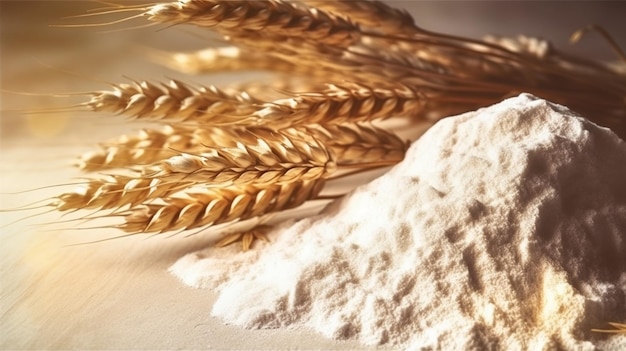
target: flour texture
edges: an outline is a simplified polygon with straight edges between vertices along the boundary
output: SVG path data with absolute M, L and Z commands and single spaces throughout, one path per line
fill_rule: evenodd
M 185 284 L 217 291 L 219 295 L 210 313 L 227 323 L 249 328 L 276 328 L 307 327 L 333 339 L 357 339 L 365 345 L 393 345 L 408 349 L 463 350 L 549 350 L 626 349 L 626 336 L 608 336 L 591 332 L 592 328 L 608 328 L 607 321 L 626 323 L 626 144 L 609 130 L 593 124 L 565 108 L 524 93 L 489 107 L 439 121 L 411 146 L 404 161 L 384 175 L 328 206 L 320 215 L 281 225 L 269 234 L 270 244 L 258 244 L 252 252 L 213 248 L 184 256 L 170 268 Z

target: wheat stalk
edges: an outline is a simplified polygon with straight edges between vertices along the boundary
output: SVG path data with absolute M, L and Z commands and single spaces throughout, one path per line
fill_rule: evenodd
M 87 105 L 95 111 L 107 111 L 143 119 L 154 120 L 190 122 L 215 125 L 265 124 L 280 128 L 304 124 L 359 122 L 414 115 L 419 113 L 424 101 L 423 94 L 406 87 L 391 89 L 379 88 L 375 89 L 361 84 L 350 84 L 345 86 L 329 85 L 327 89 L 319 93 L 298 93 L 295 97 L 264 103 L 249 98 L 247 94 L 232 96 L 222 92 L 216 88 L 204 89 L 197 95 L 180 82 L 172 81 L 165 91 L 157 86 L 148 82 L 132 85 L 123 85 L 111 91 L 97 93 Z

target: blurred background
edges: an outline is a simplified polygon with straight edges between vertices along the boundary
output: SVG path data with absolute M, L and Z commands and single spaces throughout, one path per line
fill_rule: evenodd
M 0 349 L 153 349 L 196 348 L 235 349 L 319 348 L 351 349 L 363 347 L 350 342 L 336 343 L 306 331 L 246 331 L 223 325 L 209 317 L 213 296 L 207 292 L 186 288 L 165 271 L 178 257 L 207 245 L 210 240 L 202 237 L 147 240 L 143 237 L 124 238 L 104 243 L 67 247 L 72 244 L 114 236 L 120 232 L 103 229 L 85 231 L 53 230 L 31 224 L 63 220 L 57 215 L 49 214 L 7 225 L 34 212 L 0 212 L 0 319 Z M 65 183 L 80 174 L 70 166 L 78 155 L 93 148 L 99 142 L 122 133 L 139 129 L 141 125 L 105 115 L 63 111 L 63 107 L 84 101 L 85 96 L 52 96 L 56 94 L 83 92 L 110 88 L 107 84 L 125 82 L 128 78 L 164 81 L 173 78 L 192 83 L 224 85 L 233 80 L 250 76 L 218 75 L 191 77 L 163 68 L 149 60 L 145 52 L 151 48 L 174 51 L 200 49 L 211 44 L 211 34 L 186 26 L 122 30 L 145 22 L 138 20 L 105 27 L 66 28 L 50 26 L 102 22 L 122 18 L 125 14 L 100 17 L 65 18 L 109 5 L 94 1 L 1 1 L 0 5 L 0 209 L 14 208 L 58 194 L 58 189 L 42 188 L 32 192 L 21 191 Z M 574 46 L 568 43 L 570 33 L 591 23 L 602 25 L 626 48 L 626 2 L 618 1 L 389 1 L 392 5 L 408 9 L 421 27 L 434 31 L 477 38 L 487 34 L 514 36 L 521 34 L 549 39 L 561 50 L 603 60 L 615 60 L 616 56 L 598 33 L 590 33 Z M 20 110 L 35 111 L 42 110 L 46 113 L 23 114 Z M 116 1 L 125 4 L 138 4 L 142 2 Z

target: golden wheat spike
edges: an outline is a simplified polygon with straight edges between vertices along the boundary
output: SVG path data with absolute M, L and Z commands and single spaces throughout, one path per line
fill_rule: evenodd
M 191 229 L 253 218 L 274 212 L 293 208 L 315 198 L 324 186 L 324 179 L 302 180 L 283 184 L 249 185 L 216 189 L 211 188 L 204 191 L 163 199 L 164 204 L 149 204 L 140 206 L 133 209 L 127 214 L 124 224 L 117 227 L 129 233 L 140 233 L 161 232 Z
M 134 206 L 148 200 L 155 199 L 165 196 L 188 187 L 195 183 L 188 180 L 182 175 L 160 179 L 150 177 L 119 175 L 110 175 L 99 179 L 89 179 L 86 185 L 81 186 L 72 192 L 64 193 L 56 197 L 52 204 L 57 210 L 62 211 L 84 209 L 95 209 L 99 210 L 110 209 L 117 209 L 127 205 Z
M 163 52 L 152 52 L 153 58 L 158 62 L 170 68 L 184 73 L 193 74 L 199 74 L 234 71 L 257 70 L 264 70 L 293 73 L 299 71 L 300 66 L 280 60 L 265 53 L 252 50 L 248 50 L 235 46 L 226 46 L 224 47 L 209 48 L 192 52 L 169 53 Z
M 386 33 L 406 36 L 417 33 L 421 31 L 410 14 L 405 10 L 392 7 L 380 1 L 370 1 L 336 0 L 332 1 L 322 0 L 305 0 L 304 2 L 309 5 L 343 17 L 364 26 Z
M 157 84 L 146 81 L 115 85 L 114 90 L 93 92 L 91 100 L 82 104 L 93 111 L 102 112 L 108 112 L 139 119 L 170 122 L 219 123 L 226 122 L 231 123 L 234 116 L 246 115 L 254 111 L 254 105 L 261 102 L 244 92 L 236 94 L 228 94 L 214 86 L 195 88 L 176 80 L 172 80 L 166 84 Z
M 356 85 L 345 87 L 330 85 L 328 89 L 319 93 L 301 93 L 291 98 L 279 100 L 264 104 L 264 108 L 252 114 L 258 118 L 260 123 L 275 127 L 286 127 L 305 124 L 337 124 L 347 122 L 358 122 L 387 119 L 393 117 L 403 117 L 410 116 L 419 112 L 423 104 L 423 98 L 421 94 L 405 87 L 400 87 L 396 89 L 376 89 L 362 85 Z
M 151 177 L 167 179 L 170 175 L 177 175 L 186 174 L 185 179 L 216 185 L 233 183 L 238 184 L 246 183 L 253 184 L 290 182 L 295 180 L 325 178 L 336 170 L 336 164 L 334 158 L 325 145 L 314 138 L 298 130 L 282 131 L 278 132 L 267 128 L 254 128 L 238 131 L 236 137 L 241 141 L 237 143 L 237 147 L 207 148 L 207 151 L 196 155 L 184 154 L 170 158 L 162 162 Z
M 316 43 L 342 47 L 346 47 L 355 43 L 359 37 L 359 28 L 347 20 L 331 15 L 319 10 L 299 6 L 293 2 L 277 0 L 262 1 L 256 0 L 236 1 L 184 0 L 176 2 L 155 5 L 146 12 L 149 20 L 162 23 L 181 24 L 191 24 L 203 27 L 213 27 L 226 34 L 235 34 L 243 32 L 261 32 L 270 36 L 294 38 L 311 41 Z
M 369 124 L 347 123 L 343 124 L 309 125 L 298 128 L 302 128 L 322 142 L 333 152 L 336 162 L 339 167 L 355 164 L 362 164 L 384 162 L 401 162 L 410 143 L 401 139 L 394 133 L 378 127 Z
M 189 153 L 200 153 L 208 150 L 207 147 L 235 147 L 238 135 L 236 127 L 231 128 L 191 127 L 176 125 L 167 125 L 159 129 L 142 129 L 139 133 L 121 136 L 102 144 L 100 150 L 89 152 L 81 156 L 78 165 L 81 170 L 88 171 L 98 171 L 116 168 L 129 168 L 157 163 L 179 154 L 183 150 Z

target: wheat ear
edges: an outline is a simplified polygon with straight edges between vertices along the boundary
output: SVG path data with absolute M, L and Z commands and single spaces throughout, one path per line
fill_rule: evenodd
M 404 157 L 404 155 L 410 143 L 403 140 L 394 133 L 381 128 L 366 124 L 347 123 L 345 124 L 311 125 L 300 127 L 304 130 L 314 136 L 328 147 L 334 155 L 338 166 L 376 164 L 381 162 L 392 163 L 400 162 Z
M 208 146 L 215 146 L 232 147 L 236 146 L 237 127 L 230 128 L 192 127 L 166 125 L 159 129 L 142 129 L 139 133 L 132 135 L 123 135 L 118 138 L 102 144 L 100 150 L 82 154 L 77 167 L 85 171 L 98 171 L 115 168 L 127 168 L 155 163 L 179 153 L 183 150 L 190 153 L 197 153 L 205 151 Z
M 159 170 L 150 176 L 157 178 L 166 177 L 171 175 L 186 174 L 185 179 L 203 181 L 214 186 L 224 184 L 260 184 L 279 183 L 321 178 L 326 178 L 335 172 L 337 166 L 333 157 L 327 147 L 312 137 L 297 130 L 293 130 L 277 132 L 266 128 L 254 128 L 240 131 L 236 134 L 241 141 L 237 143 L 237 147 L 208 148 L 208 151 L 196 155 L 184 154 L 167 159 L 159 165 Z
M 380 1 L 370 1 L 336 0 L 332 1 L 322 0 L 305 0 L 304 2 L 313 7 L 324 10 L 330 13 L 347 18 L 365 27 L 372 28 L 384 33 L 391 34 L 402 35 L 406 36 L 412 34 L 421 32 L 420 28 L 416 26 L 413 18 L 407 11 L 392 7 Z
M 184 175 L 171 176 L 166 179 L 161 179 L 150 177 L 119 175 L 109 175 L 99 179 L 89 179 L 86 185 L 82 186 L 71 192 L 65 193 L 55 198 L 51 205 L 60 211 L 84 209 L 117 209 L 127 205 L 134 206 L 149 200 L 163 197 L 192 186 L 194 182 L 186 180 Z
M 244 115 L 254 111 L 254 104 L 261 102 L 244 92 L 232 95 L 224 92 L 213 86 L 195 89 L 179 81 L 173 80 L 167 84 L 157 85 L 146 81 L 129 84 L 119 84 L 110 91 L 103 91 L 92 93 L 92 99 L 82 105 L 92 110 L 115 113 L 129 117 L 139 118 L 148 120 L 204 123 L 209 121 L 215 124 L 222 122 L 232 123 L 232 117 L 224 116 Z
M 167 196 L 177 191 L 194 185 L 215 186 L 226 186 L 232 184 L 268 184 L 327 178 L 336 171 L 336 164 L 332 155 L 327 148 L 313 137 L 300 131 L 278 132 L 265 128 L 255 128 L 251 130 L 232 130 L 230 137 L 237 140 L 236 147 L 213 147 L 205 146 L 206 150 L 203 154 L 194 155 L 186 153 L 166 159 L 159 163 L 143 167 L 133 175 L 109 175 L 101 179 L 90 179 L 87 185 L 72 192 L 60 195 L 54 205 L 58 210 L 79 209 L 111 209 L 129 205 L 133 206 L 142 202 Z
M 175 128 L 171 126 L 166 126 L 160 130 L 144 129 L 134 135 L 124 135 L 108 142 L 102 144 L 100 150 L 86 153 L 81 156 L 78 165 L 81 170 L 88 171 L 97 171 L 114 168 L 121 168 L 144 164 L 152 163 L 156 159 L 161 159 L 176 152 L 168 149 L 186 149 L 193 146 L 194 142 L 193 130 L 189 129 Z
M 267 214 L 296 207 L 316 197 L 324 186 L 324 179 L 313 180 L 301 180 L 282 184 L 248 185 L 216 189 L 210 188 L 202 192 L 192 193 L 185 196 L 166 198 L 164 204 L 147 204 L 130 210 L 125 217 L 125 222 L 117 227 L 129 233 L 141 233 L 160 232 L 191 229 L 253 218 Z
M 390 89 L 376 89 L 361 85 L 354 85 L 345 87 L 330 85 L 328 89 L 320 93 L 301 93 L 291 98 L 278 100 L 264 104 L 263 108 L 253 114 L 262 123 L 277 127 L 286 127 L 304 124 L 337 124 L 347 122 L 359 122 L 386 119 L 392 117 L 410 116 L 419 112 L 423 103 L 422 97 L 419 93 L 408 88 Z
M 191 24 L 203 27 L 214 27 L 219 31 L 226 34 L 261 31 L 265 34 L 279 38 L 284 37 L 310 41 L 321 44 L 344 47 L 354 44 L 359 39 L 359 28 L 347 20 L 315 9 L 310 9 L 292 2 L 277 0 L 264 1 L 256 0 L 238 1 L 182 0 L 175 2 L 155 5 L 145 13 L 149 20 L 162 23 L 181 24 Z

